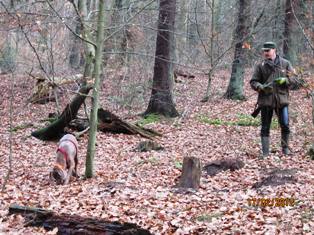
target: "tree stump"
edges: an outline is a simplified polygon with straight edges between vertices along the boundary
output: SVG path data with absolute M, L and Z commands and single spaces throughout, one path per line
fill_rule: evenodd
M 200 186 L 201 168 L 201 164 L 199 159 L 194 157 L 185 157 L 183 161 L 182 173 L 178 184 L 178 187 L 189 188 L 194 188 L 192 189 L 198 190 Z
M 314 160 L 314 143 L 313 143 L 308 152 L 309 155 L 311 160 Z

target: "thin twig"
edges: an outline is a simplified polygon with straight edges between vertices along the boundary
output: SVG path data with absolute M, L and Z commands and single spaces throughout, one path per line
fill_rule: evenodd
M 143 11 L 150 5 L 156 1 L 154 0 L 151 1 L 144 6 L 137 12 L 124 23 L 126 24 L 124 24 L 119 27 L 118 28 L 118 29 L 105 38 L 104 41 L 105 42 L 115 35 L 117 33 L 130 22 L 138 15 Z
M 1 192 L 4 192 L 6 185 L 10 177 L 12 170 L 12 137 L 13 129 L 12 131 L 13 124 L 12 126 L 13 120 L 13 105 L 14 91 L 13 93 L 14 85 L 14 77 L 12 72 L 11 75 L 11 90 L 9 114 L 10 112 L 9 134 L 9 157 L 8 155 L 9 164 L 8 171 L 5 177 L 4 176 L 4 181 L 2 187 Z
M 294 7 L 291 0 L 291 9 L 295 19 L 296 19 L 296 21 L 298 24 L 302 32 L 302 33 L 309 45 L 312 50 L 313 51 L 314 51 L 314 47 L 311 43 L 311 40 L 310 40 L 305 32 L 305 31 L 301 23 L 297 17 L 294 10 Z
M 95 48 L 97 47 L 95 43 L 84 38 L 79 35 L 69 26 L 65 23 L 63 19 L 60 15 L 54 8 L 50 3 L 48 0 L 46 0 L 46 2 L 56 15 L 61 21 L 70 32 L 74 35 L 79 38 L 83 41 L 94 46 Z
M 19 27 L 20 28 L 28 43 L 32 49 L 35 54 L 37 59 L 39 63 L 39 65 L 41 69 L 45 74 L 48 78 L 50 80 L 48 75 L 42 64 L 41 60 L 35 48 L 31 42 L 27 34 L 24 29 L 24 27 L 21 23 L 20 15 L 16 14 L 17 20 Z M 0 3 L 4 8 L 8 15 L 12 17 L 14 19 L 16 19 L 14 15 L 10 12 L 2 1 Z

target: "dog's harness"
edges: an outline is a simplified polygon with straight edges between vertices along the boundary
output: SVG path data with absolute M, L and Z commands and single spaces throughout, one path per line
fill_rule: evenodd
M 68 163 L 69 159 L 68 154 L 65 149 L 59 147 L 56 152 L 58 152 L 62 153 L 62 154 L 64 157 L 66 162 L 66 168 L 68 168 L 67 166 L 69 165 Z M 76 151 L 75 156 L 76 158 L 77 156 L 77 147 L 76 143 L 69 139 L 66 139 L 62 141 L 59 143 L 63 142 L 67 142 L 65 141 L 71 142 L 74 146 Z M 63 169 L 63 168 L 60 164 L 56 163 L 55 166 L 56 168 Z

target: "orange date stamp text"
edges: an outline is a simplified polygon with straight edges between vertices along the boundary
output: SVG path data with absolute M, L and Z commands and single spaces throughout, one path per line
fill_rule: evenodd
M 295 206 L 295 199 L 293 198 L 251 198 L 247 199 L 249 206 L 266 207 L 278 207 Z

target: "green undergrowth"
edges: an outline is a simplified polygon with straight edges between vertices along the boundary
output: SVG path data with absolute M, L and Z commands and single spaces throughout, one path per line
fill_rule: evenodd
M 20 125 L 19 125 L 11 128 L 11 132 L 16 132 L 20 130 L 26 129 L 35 126 L 31 123 L 25 123 Z
M 200 122 L 212 125 L 216 125 L 219 126 L 223 125 L 228 126 L 259 126 L 261 125 L 261 121 L 260 117 L 256 118 L 254 118 L 250 115 L 246 114 L 238 114 L 235 120 L 229 121 L 231 120 L 225 120 L 220 118 L 216 118 L 212 119 L 207 117 L 208 116 L 199 116 L 198 118 Z M 279 126 L 279 124 L 277 118 L 274 118 L 272 121 L 271 128 L 274 129 L 278 128 Z
M 196 217 L 196 220 L 200 222 L 212 222 L 213 218 L 217 218 L 222 217 L 223 214 L 219 212 L 218 213 L 206 214 L 202 214 Z

